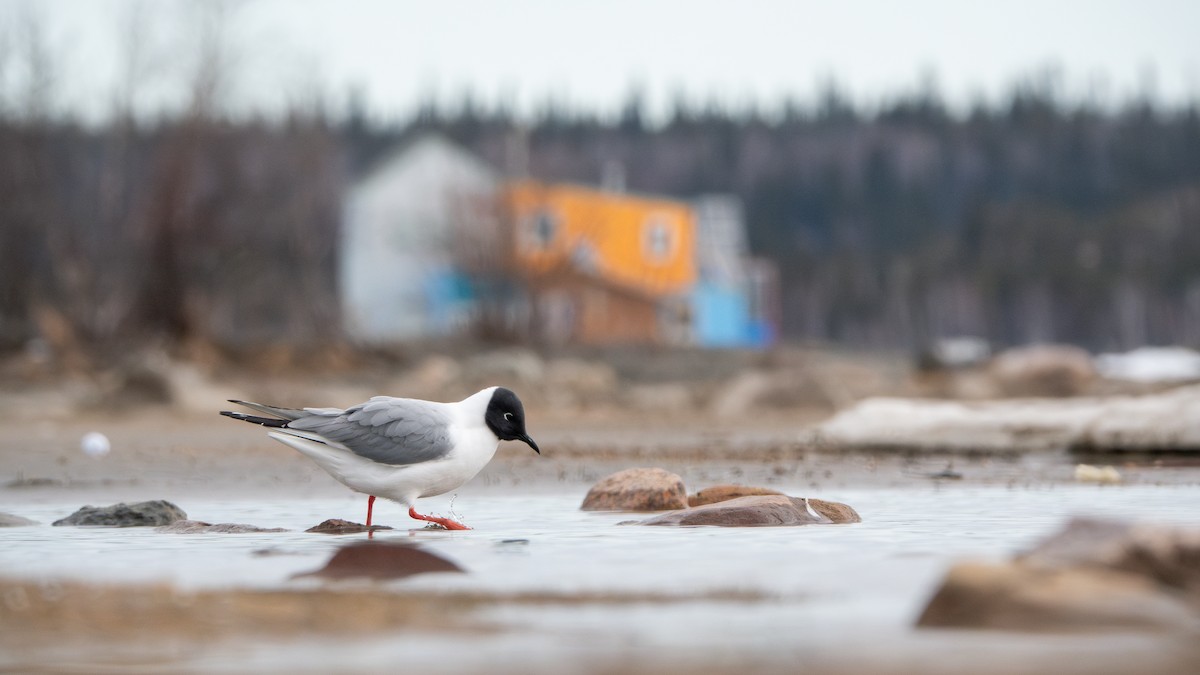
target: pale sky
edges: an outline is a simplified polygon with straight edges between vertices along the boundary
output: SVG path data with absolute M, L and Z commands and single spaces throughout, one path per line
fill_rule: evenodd
M 468 88 L 486 105 L 503 99 L 525 113 L 549 99 L 611 115 L 636 82 L 656 111 L 679 92 L 692 102 L 713 99 L 740 106 L 751 100 L 771 110 L 789 96 L 809 102 L 821 81 L 832 76 L 859 102 L 870 104 L 913 88 L 929 73 L 950 103 L 962 106 L 978 95 L 995 100 L 1019 79 L 1054 67 L 1069 98 L 1092 96 L 1117 104 L 1149 84 L 1156 98 L 1168 105 L 1200 100 L 1200 2 L 1195 0 L 974 2 L 969 0 L 885 2 L 718 1 L 607 0 L 603 1 L 533 0 L 436 2 L 391 0 L 257 0 L 246 3 L 230 2 L 225 31 L 231 54 L 226 102 L 236 109 L 271 110 L 321 91 L 340 105 L 351 88 L 360 88 L 373 116 L 402 119 L 430 91 L 443 101 L 456 101 Z M 127 26 L 133 8 L 141 7 L 145 27 L 137 43 L 143 52 L 134 98 L 144 110 L 180 102 L 201 19 L 213 0 L 0 0 L 0 93 L 9 106 L 20 96 L 30 15 L 44 27 L 54 76 L 51 96 L 56 108 L 98 118 L 109 112 L 130 51 Z

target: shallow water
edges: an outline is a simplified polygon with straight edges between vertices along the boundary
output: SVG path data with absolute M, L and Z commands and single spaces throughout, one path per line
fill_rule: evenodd
M 864 518 L 862 524 L 792 528 L 647 528 L 616 525 L 637 515 L 578 511 L 581 495 L 574 490 L 526 495 L 463 491 L 459 497 L 422 500 L 424 511 L 459 517 L 476 529 L 467 533 L 404 529 L 376 534 L 376 539 L 415 541 L 462 566 L 469 574 L 424 575 L 389 584 L 389 588 L 449 591 L 668 594 L 696 598 L 677 603 L 564 606 L 497 605 L 485 618 L 518 629 L 479 641 L 480 649 L 447 659 L 438 638 L 398 636 L 357 646 L 354 659 L 389 659 L 402 647 L 407 662 L 467 666 L 518 652 L 528 659 L 531 640 L 549 664 L 562 649 L 577 656 L 598 649 L 694 649 L 714 640 L 742 654 L 781 647 L 779 630 L 786 631 L 788 649 L 823 653 L 840 645 L 851 649 L 869 634 L 871 643 L 929 640 L 910 627 L 949 563 L 966 558 L 1003 559 L 1030 546 L 1077 514 L 1185 524 L 1200 523 L 1200 488 L 1187 486 L 1110 486 L 1048 485 L 1042 488 L 947 485 L 927 488 L 842 490 L 818 496 L 852 504 Z M 332 516 L 361 521 L 366 499 L 355 496 L 309 500 L 185 500 L 178 503 L 193 519 L 289 528 L 287 533 L 174 535 L 143 528 L 88 528 L 48 526 L 82 505 L 53 495 L 17 502 L 10 493 L 0 495 L 0 509 L 43 522 L 35 527 L 0 528 L 0 568 L 6 576 L 137 582 L 164 580 L 186 588 L 249 587 L 307 587 L 321 582 L 291 579 L 293 574 L 320 568 L 338 546 L 366 537 L 307 534 L 301 530 Z M 402 528 L 415 526 L 399 506 L 377 502 L 376 521 Z M 727 590 L 763 596 L 761 600 L 724 600 L 713 596 Z M 202 670 L 222 669 L 220 657 L 205 656 L 190 664 Z M 238 657 L 242 666 L 271 654 L 249 646 Z M 298 647 L 289 657 L 317 671 L 321 662 L 298 657 L 306 651 Z

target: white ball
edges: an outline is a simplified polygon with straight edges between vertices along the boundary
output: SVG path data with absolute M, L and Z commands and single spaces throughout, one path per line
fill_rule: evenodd
M 102 433 L 93 431 L 84 435 L 81 440 L 81 451 L 90 457 L 97 458 L 108 454 L 111 449 L 111 444 L 108 438 Z

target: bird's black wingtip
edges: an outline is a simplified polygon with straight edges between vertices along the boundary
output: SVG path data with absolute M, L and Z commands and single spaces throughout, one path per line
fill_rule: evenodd
M 266 427 L 279 428 L 287 426 L 289 420 L 264 417 L 229 411 L 220 411 L 219 414 L 225 416 L 238 420 L 260 425 Z

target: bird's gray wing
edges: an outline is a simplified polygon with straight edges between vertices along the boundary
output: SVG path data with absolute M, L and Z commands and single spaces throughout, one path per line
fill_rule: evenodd
M 440 404 L 418 400 L 379 396 L 371 399 L 366 403 L 343 410 L 333 409 L 308 409 L 309 415 L 288 423 L 287 428 L 307 432 L 340 444 L 361 456 L 376 462 L 392 465 L 407 465 L 438 459 L 447 455 L 451 448 L 450 419 Z

